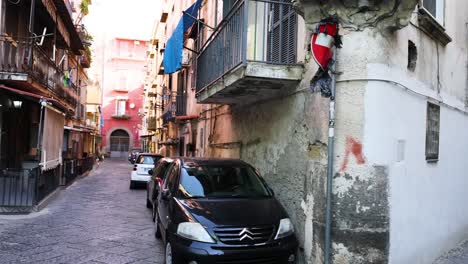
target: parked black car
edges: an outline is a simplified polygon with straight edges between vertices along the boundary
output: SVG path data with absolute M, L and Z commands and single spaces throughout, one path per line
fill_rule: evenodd
M 162 238 L 166 248 L 165 253 L 166 263 L 188 263 L 192 264 L 233 263 L 239 264 L 248 263 L 276 263 L 280 264 L 295 263 L 296 259 L 297 241 L 291 221 L 281 204 L 274 198 L 273 192 L 251 165 L 239 160 L 175 158 L 165 176 L 162 190 L 158 195 L 157 201 L 158 205 L 155 220 L 155 235 Z
M 140 149 L 133 149 L 129 152 L 128 157 L 128 159 L 130 163 L 134 164 L 136 162 L 137 158 L 141 151 Z
M 155 164 L 155 168 L 147 172 L 151 177 L 147 184 L 147 189 L 146 204 L 147 208 L 153 208 L 153 213 L 152 215 L 154 220 L 157 204 L 157 199 L 159 191 L 162 187 L 166 172 L 174 160 L 170 158 L 162 158 Z

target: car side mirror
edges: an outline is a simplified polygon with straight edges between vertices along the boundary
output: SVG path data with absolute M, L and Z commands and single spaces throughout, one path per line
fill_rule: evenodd
M 162 199 L 167 200 L 169 200 L 171 198 L 171 194 L 170 190 L 166 189 L 167 190 L 162 191 L 161 195 Z
M 151 168 L 149 171 L 148 169 L 148 173 L 151 177 L 153 175 L 153 171 Z

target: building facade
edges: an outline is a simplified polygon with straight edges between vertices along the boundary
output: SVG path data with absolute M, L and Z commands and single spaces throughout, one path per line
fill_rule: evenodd
M 300 263 L 322 263 L 325 252 L 326 171 L 333 169 L 331 256 L 333 263 L 431 263 L 435 258 L 467 236 L 468 214 L 462 208 L 467 201 L 463 188 L 468 184 L 464 160 L 468 143 L 462 132 L 468 123 L 467 110 L 467 37 L 468 5 L 462 1 L 311 1 L 204 1 L 199 14 L 201 21 L 185 32 L 182 68 L 177 73 L 165 74 L 162 62 L 165 47 L 185 9 L 192 3 L 164 0 L 152 38 L 158 44 L 150 49 L 148 61 L 152 68 L 148 84 L 154 85 L 153 97 L 145 99 L 156 109 L 146 120 L 148 128 L 155 127 L 154 150 L 165 155 L 203 156 L 240 158 L 255 166 L 271 186 L 293 220 L 300 245 Z M 318 68 L 310 52 L 311 34 L 315 32 L 317 23 L 333 16 L 339 19 L 342 48 L 337 50 L 336 105 L 334 134 L 328 133 L 330 99 L 311 91 L 311 82 Z M 329 135 L 335 136 L 333 163 L 328 162 Z
M 0 190 L 2 198 L 0 208 L 7 211 L 28 211 L 60 185 L 68 184 L 78 174 L 90 169 L 94 159 L 87 159 L 90 154 L 83 142 L 93 136 L 93 132 L 86 127 L 84 121 L 84 109 L 88 79 L 86 70 L 89 66 L 88 36 L 83 25 L 77 26 L 78 17 L 83 17 L 82 10 L 68 1 L 0 1 L 0 95 L 1 99 L 0 116 L 1 137 L 0 144 L 1 153 L 0 158 Z M 89 5 L 91 1 L 84 1 L 83 7 Z
M 121 38 L 115 38 L 98 49 L 97 48 L 96 53 L 105 53 L 105 57 L 101 66 L 103 70 L 102 82 L 103 92 L 103 102 L 102 113 L 104 122 L 102 130 L 102 142 L 104 150 L 110 157 L 126 157 L 129 150 L 134 148 L 141 149 L 141 144 L 139 136 L 141 127 L 141 117 L 144 87 L 145 69 L 145 61 L 148 44 L 148 40 Z

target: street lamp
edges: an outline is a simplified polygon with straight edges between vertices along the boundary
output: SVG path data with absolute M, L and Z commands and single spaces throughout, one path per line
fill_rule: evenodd
M 14 108 L 18 109 L 21 108 L 22 104 L 22 101 L 16 100 L 13 101 Z

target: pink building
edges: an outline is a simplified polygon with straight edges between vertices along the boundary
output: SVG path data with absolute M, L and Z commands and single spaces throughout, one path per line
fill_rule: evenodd
M 103 150 L 112 157 L 125 157 L 131 148 L 141 148 L 139 137 L 139 131 L 141 127 L 141 119 L 140 114 L 142 106 L 145 73 L 145 65 L 146 51 L 149 44 L 147 40 L 142 40 L 123 38 L 115 38 L 101 47 L 101 51 L 97 50 L 96 53 L 102 52 L 102 76 L 104 90 L 103 103 L 103 115 L 104 123 L 102 131 L 102 138 Z

